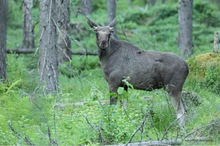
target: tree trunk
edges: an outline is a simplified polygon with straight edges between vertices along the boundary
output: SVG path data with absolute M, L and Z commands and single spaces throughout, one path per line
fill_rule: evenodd
M 156 0 L 151 0 L 151 5 L 154 6 L 156 2 Z
M 220 11 L 220 0 L 217 1 L 219 9 Z
M 106 0 L 107 2 L 107 9 L 108 23 L 110 23 L 115 17 L 116 19 L 116 0 Z M 113 35 L 116 39 L 117 38 L 116 33 L 116 24 L 114 27 L 114 31 Z
M 192 16 L 193 4 L 193 0 L 179 0 L 178 16 L 179 30 L 178 39 L 178 43 L 180 51 L 182 57 L 186 59 L 187 58 L 191 56 L 193 52 L 192 51 L 193 42 L 192 41 Z
M 6 77 L 6 45 L 7 29 L 7 13 L 8 5 L 7 0 L 0 0 L 0 82 L 5 81 Z
M 32 49 L 34 48 L 34 36 L 33 21 L 32 16 L 33 0 L 23 0 L 23 48 L 27 48 Z
M 92 11 L 92 0 L 81 0 L 81 8 L 82 14 L 86 16 L 91 15 Z
M 214 53 L 218 54 L 218 32 L 214 32 L 214 46 L 213 51 Z
M 70 52 L 71 46 L 71 42 L 69 37 L 68 32 L 70 32 L 70 9 L 69 11 L 70 0 L 66 0 L 62 2 L 60 1 L 59 0 L 57 9 L 58 17 L 58 36 L 57 44 L 58 50 L 58 62 L 61 63 L 65 61 L 71 61 L 71 50 Z
M 56 45 L 56 26 L 57 22 L 56 11 L 56 0 L 40 0 L 40 33 L 39 54 L 39 63 L 40 83 L 41 87 L 45 88 L 46 94 L 52 94 L 56 92 L 58 88 L 58 62 L 57 57 L 58 53 Z
M 131 6 L 134 0 L 128 0 L 129 7 L 130 6 Z

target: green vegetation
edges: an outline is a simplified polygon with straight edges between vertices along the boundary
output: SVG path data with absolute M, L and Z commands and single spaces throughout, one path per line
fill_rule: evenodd
M 188 104 L 188 113 L 186 125 L 187 131 L 180 131 L 178 127 L 177 123 L 172 124 L 175 120 L 175 113 L 172 107 L 170 99 L 166 92 L 162 90 L 158 90 L 151 92 L 140 91 L 129 89 L 129 92 L 123 92 L 120 88 L 121 97 L 129 100 L 129 105 L 126 110 L 118 104 L 114 107 L 101 103 L 101 101 L 109 99 L 108 87 L 99 64 L 98 57 L 92 56 L 72 56 L 73 60 L 71 63 L 65 63 L 59 67 L 59 84 L 60 89 L 58 95 L 43 95 L 38 84 L 38 52 L 30 55 L 19 55 L 13 54 L 7 55 L 7 83 L 0 83 L 0 145 L 24 145 L 28 144 L 45 145 L 53 144 L 66 145 L 97 145 L 123 143 L 127 143 L 134 133 L 133 142 L 154 140 L 184 138 L 189 132 L 195 131 L 186 138 L 199 137 L 205 137 L 213 140 L 210 142 L 197 142 L 196 144 L 203 145 L 216 145 L 220 143 L 220 81 L 219 77 L 220 67 L 220 56 L 212 54 L 213 42 L 213 32 L 220 29 L 220 18 L 219 11 L 215 3 L 211 3 L 207 1 L 194 0 L 194 25 L 193 23 L 194 56 L 188 60 L 190 68 L 190 74 L 184 86 L 184 90 L 195 93 L 201 99 L 201 105 Z M 173 0 L 162 4 L 159 3 L 152 7 L 144 8 L 141 1 L 135 0 L 131 7 L 125 0 L 118 1 L 117 16 L 117 21 L 118 37 L 128 41 L 144 49 L 178 53 L 177 43 L 178 25 L 177 2 Z M 75 17 L 77 9 L 76 3 L 72 1 L 71 6 L 72 17 L 71 23 L 79 22 L 82 30 L 76 33 L 75 30 L 71 30 L 72 44 L 72 49 L 77 50 L 84 48 L 90 51 L 96 50 L 95 37 L 94 33 L 87 25 L 86 19 L 81 16 Z M 14 48 L 21 47 L 22 41 L 22 15 L 20 7 L 21 3 L 16 0 L 10 0 L 8 36 L 7 42 L 8 48 Z M 94 10 L 91 19 L 104 24 L 107 19 L 106 16 L 105 4 L 103 0 L 97 0 L 97 3 L 93 4 Z M 34 12 L 36 45 L 38 42 L 38 7 L 36 2 Z M 190 143 L 184 141 L 182 145 L 187 145 Z M 73 40 L 79 40 L 80 46 Z M 83 103 L 80 107 L 80 102 Z

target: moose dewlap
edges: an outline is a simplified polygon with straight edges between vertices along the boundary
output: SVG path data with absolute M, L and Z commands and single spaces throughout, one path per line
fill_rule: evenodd
M 164 88 L 168 92 L 171 97 L 173 106 L 179 120 L 180 127 L 184 127 L 185 110 L 183 102 L 181 98 L 181 94 L 183 86 L 189 71 L 187 63 L 180 57 L 172 53 L 168 53 L 153 51 L 146 51 L 139 48 L 130 43 L 123 41 L 114 39 L 111 35 L 114 29 L 113 28 L 115 24 L 116 20 L 114 19 L 109 25 L 105 26 L 99 26 L 94 22 L 88 19 L 88 23 L 91 28 L 93 28 L 96 33 L 96 43 L 99 49 L 99 58 L 101 62 L 105 76 L 105 78 L 108 83 L 109 87 L 109 92 L 117 94 L 117 89 L 122 86 L 126 91 L 128 88 L 124 82 L 121 81 L 124 79 L 128 79 L 127 81 L 136 89 L 149 91 L 155 89 Z M 115 104 L 117 100 L 117 97 L 110 97 L 110 104 Z

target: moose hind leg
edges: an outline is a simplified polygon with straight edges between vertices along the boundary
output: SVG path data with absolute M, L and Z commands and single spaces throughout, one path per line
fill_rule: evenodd
M 185 127 L 185 115 L 186 117 L 185 112 L 186 114 L 185 108 L 183 102 L 181 98 L 181 91 L 178 91 L 170 93 L 171 98 L 172 100 L 172 104 L 176 113 L 177 117 L 177 118 L 179 122 L 180 127 L 183 128 Z

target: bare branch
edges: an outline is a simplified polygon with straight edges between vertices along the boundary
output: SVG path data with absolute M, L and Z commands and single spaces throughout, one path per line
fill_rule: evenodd
M 129 144 L 132 140 L 138 131 L 142 131 L 141 130 L 144 126 L 148 117 L 148 111 L 147 113 L 141 124 L 137 129 L 132 135 L 126 145 L 126 146 L 129 145 Z
M 7 49 L 6 52 L 8 54 L 31 54 L 35 53 L 35 50 L 33 50 L 25 48 L 18 48 L 16 49 Z M 70 50 L 72 55 L 87 55 L 96 56 L 99 54 L 95 51 L 91 52 L 92 51 L 80 51 L 82 50 L 78 51 L 74 51 Z
M 17 138 L 22 139 L 23 139 L 22 135 L 17 132 L 13 127 L 11 121 L 8 121 L 8 125 L 11 131 L 15 133 L 13 134 L 15 134 Z M 28 136 L 26 136 L 25 135 L 24 140 L 27 144 L 27 145 L 31 146 L 35 146 L 35 144 L 30 140 Z
M 161 140 L 165 140 L 164 139 L 166 136 L 171 127 L 178 122 L 178 120 L 182 117 L 175 119 L 168 127 L 165 131 L 163 136 Z
M 212 126 L 220 123 L 220 121 L 218 122 L 212 122 L 206 125 L 203 125 L 194 129 L 194 130 L 186 135 L 183 139 L 186 140 L 187 138 L 188 137 L 198 131 L 204 128 L 211 127 Z

